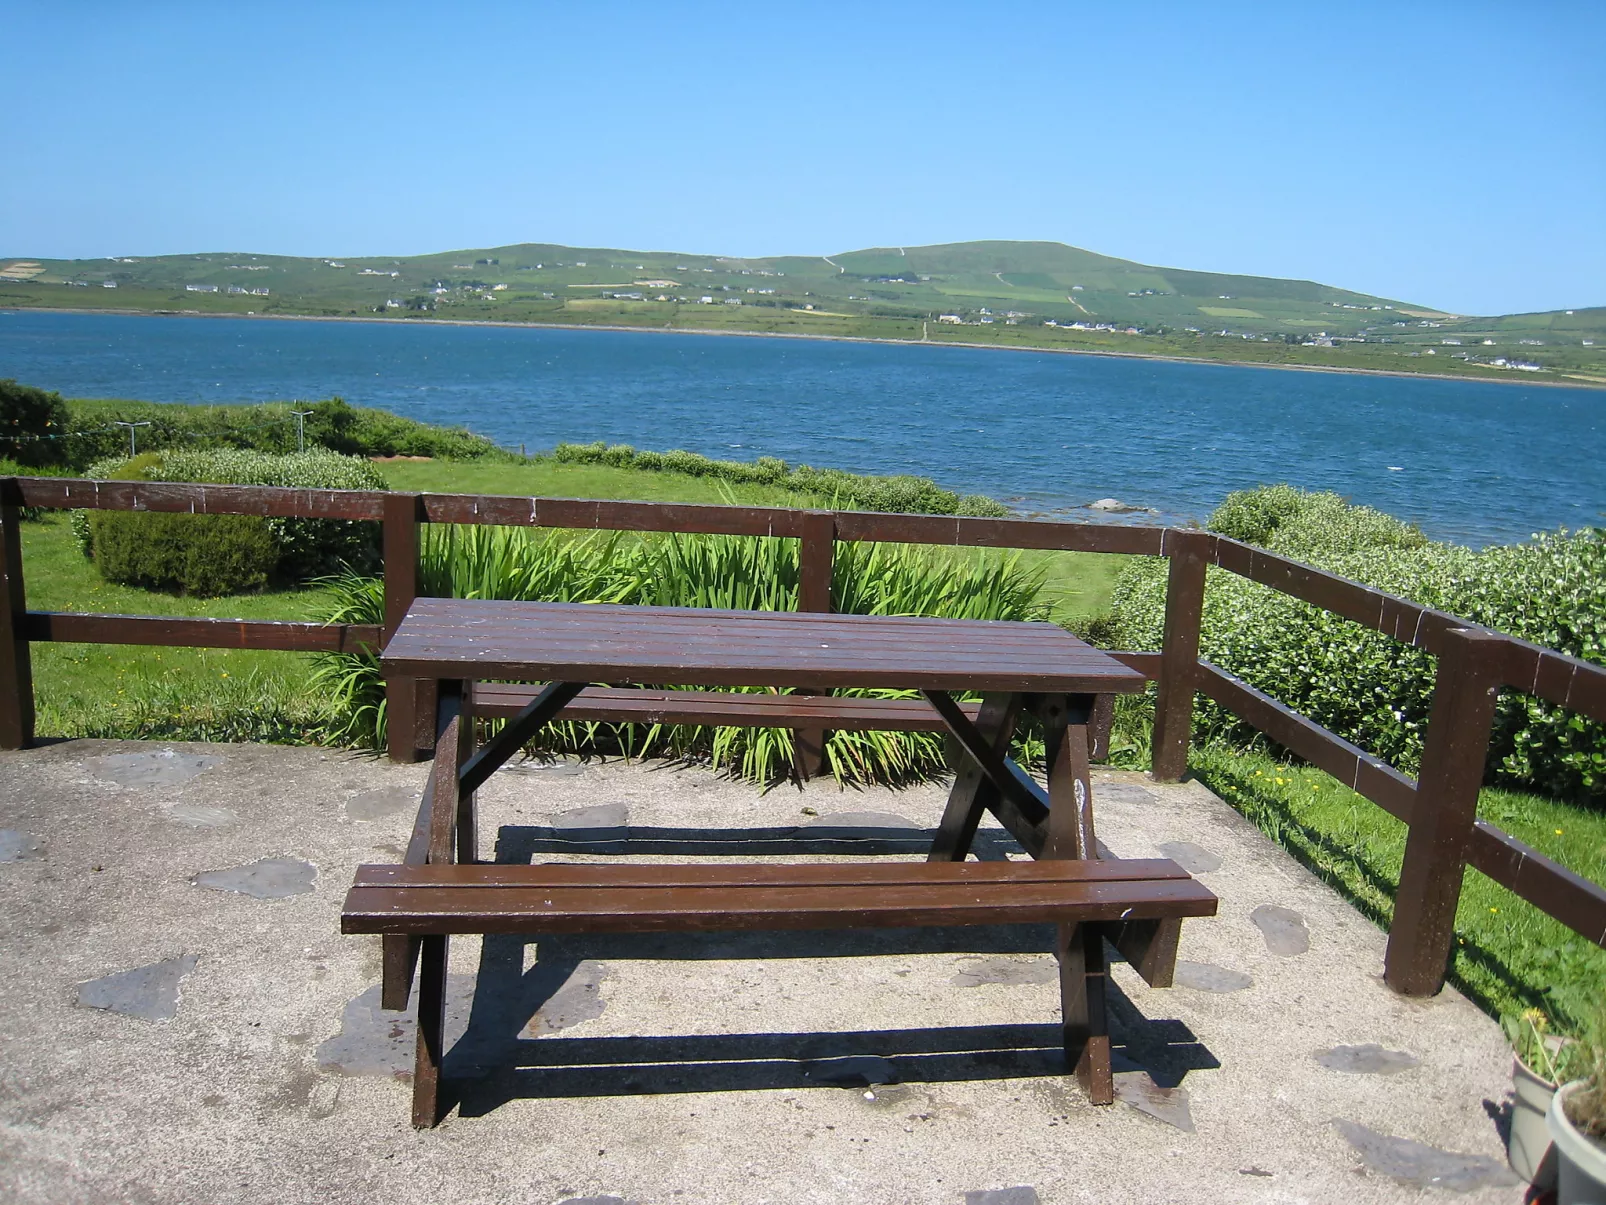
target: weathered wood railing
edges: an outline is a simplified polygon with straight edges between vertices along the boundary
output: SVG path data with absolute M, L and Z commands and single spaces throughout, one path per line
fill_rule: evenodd
M 1512 687 L 1606 723 L 1606 670 L 1224 537 L 1196 530 L 1077 523 L 732 506 L 24 478 L 0 479 L 0 748 L 20 748 L 33 738 L 33 697 L 29 644 L 49 641 L 326 651 L 382 646 L 418 593 L 420 528 L 423 523 L 484 524 L 572 529 L 772 536 L 800 540 L 800 610 L 829 610 L 834 546 L 841 540 L 1165 556 L 1170 566 L 1162 651 L 1116 655 L 1157 683 L 1152 772 L 1158 780 L 1175 781 L 1186 772 L 1195 693 L 1200 692 L 1410 826 L 1385 965 L 1386 981 L 1406 995 L 1429 995 L 1441 988 L 1451 953 L 1454 917 L 1465 866 L 1471 865 L 1594 943 L 1606 947 L 1606 887 L 1581 877 L 1475 816 L 1498 691 Z M 21 506 L 309 517 L 382 522 L 385 575 L 384 625 L 374 626 L 32 612 L 26 608 L 18 521 Z M 1419 779 L 1412 779 L 1205 660 L 1198 654 L 1207 572 L 1211 566 L 1239 574 L 1434 654 L 1439 659 L 1434 700 Z M 424 755 L 433 744 L 427 719 L 435 710 L 422 682 L 390 682 L 390 754 L 401 761 Z M 818 760 L 822 734 L 805 731 L 798 741 L 803 756 Z

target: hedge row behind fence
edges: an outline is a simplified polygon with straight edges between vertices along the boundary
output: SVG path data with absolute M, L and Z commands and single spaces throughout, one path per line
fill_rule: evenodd
M 1596 529 L 1549 534 L 1520 545 L 1490 547 L 1481 551 L 1428 541 L 1416 528 L 1372 509 L 1346 505 L 1339 496 L 1278 486 L 1232 494 L 1207 522 L 1211 529 L 1598 664 L 1606 664 L 1606 532 Z M 1209 570 L 1200 655 L 1347 739 L 1412 775 L 1418 771 L 1431 703 L 1436 663 L 1435 657 L 1225 570 Z M 1606 806 L 1606 728 L 1559 707 L 1513 690 L 1500 698 L 1489 765 L 1490 781 Z M 1116 585 L 1113 619 L 1098 635 L 1103 643 L 1135 649 L 1158 649 L 1164 624 L 1165 562 L 1135 558 Z M 1214 704 L 1201 700 L 1196 722 L 1200 735 L 1243 743 L 1255 739 L 1254 731 Z
M 1012 513 L 1001 503 L 980 495 L 961 495 L 944 489 L 928 478 L 907 475 L 887 476 L 860 475 L 837 469 L 816 469 L 806 465 L 789 466 L 784 460 L 763 456 L 750 463 L 712 459 L 689 451 L 639 451 L 628 445 L 606 445 L 600 441 L 585 445 L 561 443 L 554 448 L 552 458 L 562 463 L 593 464 L 638 470 L 673 472 L 747 484 L 773 485 L 818 495 L 839 505 L 893 513 L 949 514 L 1003 517 Z
M 344 567 L 371 573 L 380 563 L 380 530 L 371 522 L 280 517 L 163 515 L 152 512 L 76 512 L 72 515 L 75 535 L 107 580 L 207 596 L 259 589 L 273 579 L 296 581 L 332 574 Z M 300 454 L 280 455 L 240 450 L 154 452 L 89 467 L 91 478 L 367 490 L 387 488 L 383 476 L 366 460 L 318 449 Z

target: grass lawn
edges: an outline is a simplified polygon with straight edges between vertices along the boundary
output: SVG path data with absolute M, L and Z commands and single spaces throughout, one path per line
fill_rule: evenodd
M 32 650 L 40 736 L 297 741 L 316 735 L 320 704 L 306 684 L 314 660 L 309 655 L 284 652 L 37 643 Z M 549 462 L 389 461 L 380 466 L 394 488 L 423 491 L 790 506 L 828 506 L 829 501 L 777 487 L 737 484 L 679 474 Z M 106 583 L 77 549 L 65 513 L 48 512 L 42 521 L 23 524 L 24 570 L 29 608 L 37 610 L 291 620 L 323 620 L 330 606 L 329 592 L 316 586 L 202 600 Z M 1045 572 L 1044 594 L 1057 621 L 1082 622 L 1106 610 L 1121 557 L 1096 554 L 1027 552 L 1022 559 Z
M 1195 748 L 1190 763 L 1194 775 L 1351 900 L 1384 929 L 1391 919 L 1407 829 L 1387 812 L 1319 770 L 1217 746 Z M 1537 1005 L 1563 1024 L 1580 1025 L 1606 985 L 1606 952 L 1476 871 L 1467 870 L 1456 920 L 1457 941 L 1451 980 L 1490 1012 L 1506 1013 Z M 1516 792 L 1484 789 L 1478 815 L 1587 878 L 1606 883 L 1606 814 Z

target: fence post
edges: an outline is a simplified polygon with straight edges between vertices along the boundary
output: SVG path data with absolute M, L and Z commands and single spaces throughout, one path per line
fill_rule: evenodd
M 383 639 L 387 645 L 418 593 L 420 524 L 423 503 L 419 493 L 388 493 L 384 501 L 383 537 L 384 605 Z M 433 736 L 433 708 L 424 697 L 424 682 L 410 678 L 389 678 L 386 682 L 387 710 L 387 750 L 393 762 L 413 762 L 433 746 L 432 738 L 421 739 L 421 723 L 428 722 Z
M 15 478 L 0 479 L 0 749 L 22 749 L 32 743 L 35 718 L 30 649 L 26 633 L 26 609 L 20 533 L 20 491 Z
M 832 609 L 831 594 L 834 568 L 835 512 L 805 512 L 802 517 L 802 529 L 799 548 L 798 606 L 800 612 L 829 613 Z M 794 729 L 794 771 L 800 782 L 818 776 L 823 768 L 826 731 L 822 729 Z
M 1442 989 L 1452 951 L 1455 918 L 1480 789 L 1482 785 L 1495 706 L 1501 683 L 1501 663 L 1508 641 L 1500 635 L 1476 629 L 1447 629 L 1439 652 L 1433 700 L 1386 953 L 1385 980 L 1394 990 L 1408 996 L 1430 996 Z
M 1165 534 L 1164 549 L 1170 561 L 1161 662 L 1152 739 L 1152 777 L 1159 782 L 1179 782 L 1186 772 L 1198 668 L 1200 632 L 1210 537 L 1207 532 L 1170 529 Z

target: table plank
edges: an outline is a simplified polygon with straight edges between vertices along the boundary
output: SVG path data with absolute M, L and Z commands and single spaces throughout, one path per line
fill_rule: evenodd
M 892 687 L 913 689 L 1075 693 L 1135 693 L 1144 689 L 1144 677 L 1053 624 L 784 612 L 747 612 L 578 604 L 418 598 L 383 652 L 382 667 L 388 675 L 446 678 L 462 677 L 713 686 Z

